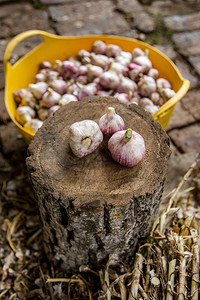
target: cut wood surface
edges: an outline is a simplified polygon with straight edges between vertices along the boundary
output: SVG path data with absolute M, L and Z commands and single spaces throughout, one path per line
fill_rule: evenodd
M 118 258 L 126 263 L 133 254 L 139 238 L 147 236 L 161 199 L 167 167 L 167 160 L 170 154 L 168 137 L 159 124 L 153 120 L 152 116 L 134 104 L 127 106 L 121 104 L 113 97 L 94 97 L 86 97 L 82 102 L 72 102 L 57 111 L 54 116 L 48 119 L 38 131 L 29 147 L 29 156 L 27 160 L 27 166 L 34 189 L 40 212 L 44 235 L 44 244 L 47 255 L 54 264 L 68 271 L 77 271 L 81 265 L 87 264 L 97 267 L 101 264 L 106 262 L 109 254 L 116 254 Z M 98 122 L 99 118 L 105 113 L 108 106 L 113 106 L 118 114 L 124 119 L 126 128 L 131 128 L 143 136 L 146 147 L 146 155 L 138 165 L 131 168 L 122 166 L 113 160 L 107 146 L 108 137 L 104 138 L 102 145 L 92 153 L 82 159 L 74 156 L 69 146 L 69 126 L 75 122 L 88 119 Z

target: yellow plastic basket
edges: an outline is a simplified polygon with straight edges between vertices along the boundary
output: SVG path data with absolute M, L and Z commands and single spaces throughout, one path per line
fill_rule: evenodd
M 189 87 L 189 81 L 183 78 L 177 68 L 171 60 L 155 48 L 143 42 L 129 38 L 116 36 L 96 35 L 69 37 L 59 36 L 38 30 L 31 30 L 19 34 L 12 39 L 7 46 L 4 57 L 5 83 L 5 104 L 8 112 L 13 122 L 15 123 L 27 142 L 29 143 L 34 136 L 25 130 L 15 119 L 15 114 L 16 106 L 12 92 L 17 89 L 27 87 L 29 83 L 34 82 L 34 77 L 38 70 L 38 64 L 46 59 L 52 63 L 57 59 L 64 60 L 69 56 L 76 55 L 80 49 L 84 49 L 90 51 L 91 47 L 95 40 L 102 40 L 107 44 L 115 44 L 120 46 L 125 51 L 132 51 L 136 46 L 144 50 L 149 49 L 149 57 L 152 62 L 153 66 L 159 70 L 160 77 L 164 77 L 171 82 L 172 86 L 176 93 L 176 95 L 168 101 L 152 116 L 160 123 L 165 131 L 175 105 L 186 93 Z M 44 41 L 19 60 L 13 65 L 11 65 L 10 60 L 12 52 L 19 43 L 25 39 L 35 35 L 40 35 Z

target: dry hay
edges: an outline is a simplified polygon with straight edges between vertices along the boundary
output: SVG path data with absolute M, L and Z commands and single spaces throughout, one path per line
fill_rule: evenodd
M 36 205 L 26 173 L 15 177 L 15 181 L 4 182 L 1 193 L 0 206 L 0 274 L 1 278 L 0 285 L 0 299 L 55 299 L 97 299 L 101 300 L 120 299 L 124 300 L 143 299 L 151 299 L 182 300 L 186 299 L 197 300 L 199 295 L 199 265 L 200 243 L 199 235 L 200 221 L 200 213 L 198 203 L 200 199 L 200 160 L 199 155 L 177 187 L 167 197 L 168 203 L 166 208 L 155 222 L 150 235 L 147 240 L 141 241 L 136 254 L 130 266 L 124 266 L 113 254 L 109 258 L 106 267 L 100 270 L 92 270 L 87 266 L 82 266 L 79 274 L 63 274 L 53 268 L 44 256 L 42 245 L 42 237 Z M 184 188 L 185 182 L 190 183 L 190 188 Z

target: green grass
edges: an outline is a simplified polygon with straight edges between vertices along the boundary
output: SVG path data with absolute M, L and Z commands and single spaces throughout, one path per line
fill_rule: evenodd
M 147 42 L 151 44 L 164 44 L 169 43 L 170 40 L 171 42 L 171 37 L 173 33 L 173 31 L 166 27 L 163 21 L 163 19 L 165 16 L 159 13 L 155 18 L 155 29 L 152 33 L 147 36 L 146 42 Z

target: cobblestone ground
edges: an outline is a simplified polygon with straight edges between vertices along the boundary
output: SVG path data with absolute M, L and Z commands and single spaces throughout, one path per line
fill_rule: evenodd
M 19 138 L 17 129 L 10 119 L 4 105 L 4 83 L 3 56 L 7 44 L 17 33 L 32 29 L 39 29 L 61 35 L 108 34 L 127 36 L 142 40 L 156 47 L 173 60 L 184 77 L 190 80 L 190 89 L 186 95 L 176 106 L 167 130 L 171 140 L 172 156 L 169 163 L 170 168 L 166 189 L 170 190 L 177 183 L 200 149 L 200 86 L 199 82 L 200 74 L 200 0 L 165 0 L 161 1 L 141 0 L 87 0 L 48 0 L 18 1 L 0 0 L 0 186 L 3 190 L 6 183 L 11 195 L 20 194 L 17 183 L 26 173 L 25 161 L 27 146 L 23 140 Z M 14 61 L 34 47 L 41 40 L 37 37 L 27 39 L 16 48 L 12 57 Z M 0 223 L 2 223 L 3 214 L 0 208 Z M 28 193 L 32 194 L 30 186 L 27 186 Z

